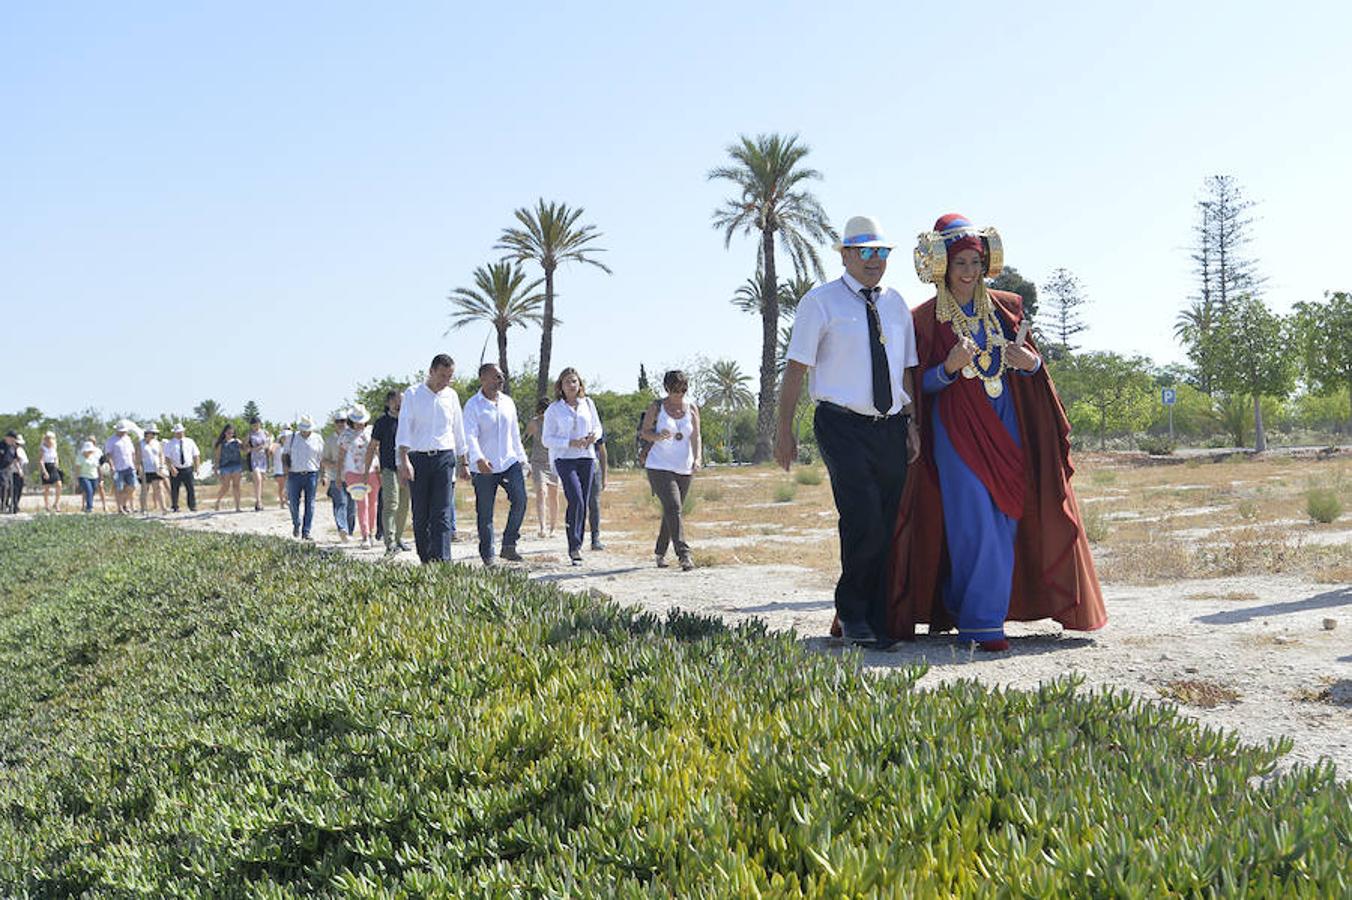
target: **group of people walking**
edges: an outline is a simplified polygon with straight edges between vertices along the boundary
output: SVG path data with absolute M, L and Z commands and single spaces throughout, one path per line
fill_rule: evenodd
M 958 214 L 948 214 L 921 236 L 914 255 L 918 276 L 936 287 L 936 296 L 911 311 L 898 292 L 881 284 L 893 246 L 870 216 L 851 217 L 836 248 L 841 253 L 844 275 L 809 291 L 798 303 L 781 388 L 775 458 L 786 471 L 797 453 L 791 423 L 804 376 L 810 369 L 816 442 L 828 471 L 839 516 L 841 574 L 836 587 L 834 633 L 855 644 L 882 649 L 915 636 L 917 623 L 928 623 L 931 633 L 957 629 L 959 640 L 990 652 L 1007 650 L 1006 621 L 1053 618 L 1072 630 L 1093 630 L 1106 623 L 1106 612 L 1070 481 L 1069 422 L 1029 334 L 1020 296 L 986 287 L 1003 266 L 1003 247 L 995 228 L 978 228 Z
M 987 287 L 1004 263 L 999 234 L 951 213 L 921 235 L 914 256 L 919 277 L 935 285 L 936 296 L 911 311 L 898 292 L 881 284 L 893 245 L 869 216 L 850 219 L 837 246 L 845 270 L 841 277 L 812 289 L 798 302 L 780 393 L 775 458 L 787 471 L 796 455 L 792 416 L 809 370 L 815 434 L 839 514 L 841 572 L 835 592 L 835 633 L 856 644 L 883 648 L 914 635 L 918 622 L 989 651 L 1007 650 L 1006 621 L 1053 618 L 1072 630 L 1093 630 L 1106 623 L 1106 612 L 1070 480 L 1069 423 L 1029 332 L 1020 296 Z M 294 537 L 311 538 L 316 490 L 326 487 L 342 541 L 359 532 L 365 548 L 381 535 L 390 555 L 406 548 L 402 535 L 411 512 L 414 545 L 421 562 L 449 561 L 456 532 L 454 493 L 457 479 L 469 479 L 474 495 L 479 556 L 486 565 L 521 559 L 518 545 L 527 507 L 526 478 L 533 480 L 541 535 L 554 530 L 558 491 L 565 497 L 564 529 L 570 562 L 580 565 L 590 508 L 593 549 L 600 549 L 598 497 L 606 481 L 605 428 L 578 370 L 565 367 L 523 431 L 499 367 L 487 362 L 479 368 L 480 389 L 462 405 L 451 384 L 456 366 L 448 355 L 436 355 L 424 383 L 386 395 L 384 414 L 373 424 L 362 406 L 337 413 L 327 442 L 307 415 L 273 439 L 256 419 L 242 438 L 227 425 L 211 449 L 220 484 L 216 505 L 231 496 L 238 511 L 243 471 L 250 472 L 256 509 L 261 509 L 264 473 L 271 472 L 291 512 Z M 670 549 L 683 570 L 694 567 L 681 515 L 692 477 L 702 464 L 700 417 L 682 372 L 664 376 L 665 395 L 647 407 L 638 429 L 640 461 L 663 511 L 653 557 L 664 568 Z M 162 447 L 152 427 L 132 441 L 136 425 L 123 420 L 100 450 L 91 436 L 78 450 L 78 474 L 86 511 L 103 492 L 100 465 L 111 470 L 117 509 L 130 513 L 136 486 L 162 509 L 162 486 L 167 480 L 174 511 L 184 488 L 189 509 L 197 509 L 194 480 L 202 454 L 180 424 Z M 0 508 L 15 510 L 27 456 L 13 431 L 0 446 Z M 45 435 L 41 454 L 44 490 L 62 491 L 54 435 Z M 494 507 L 501 490 L 509 507 L 499 544 L 494 533 Z

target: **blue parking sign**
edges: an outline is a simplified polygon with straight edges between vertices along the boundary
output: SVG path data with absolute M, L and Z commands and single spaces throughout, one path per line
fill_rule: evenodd
M 1164 388 L 1162 391 L 1162 401 L 1164 405 L 1174 405 L 1176 402 L 1176 390 L 1172 388 Z

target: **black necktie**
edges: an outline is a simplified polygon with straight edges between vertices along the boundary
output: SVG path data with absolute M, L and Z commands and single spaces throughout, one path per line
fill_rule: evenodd
M 893 403 L 893 397 L 885 345 L 882 338 L 880 316 L 873 297 L 880 288 L 861 288 L 860 292 L 866 304 L 867 310 L 869 343 L 872 367 L 872 384 L 874 405 L 879 415 L 887 415 Z

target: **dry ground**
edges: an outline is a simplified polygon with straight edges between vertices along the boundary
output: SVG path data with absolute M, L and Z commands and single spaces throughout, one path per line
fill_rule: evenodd
M 1015 648 L 1007 655 L 975 655 L 944 637 L 924 638 L 895 652 L 859 654 L 861 664 L 881 670 L 922 662 L 931 667 L 921 686 L 960 677 L 1025 688 L 1069 672 L 1083 677 L 1087 688 L 1118 687 L 1152 699 L 1166 698 L 1206 725 L 1234 729 L 1251 742 L 1289 736 L 1296 742 L 1288 762 L 1332 760 L 1346 779 L 1352 770 L 1352 453 L 1328 457 L 1277 455 L 1145 465 L 1142 457 L 1116 454 L 1080 456 L 1075 483 L 1103 583 L 1111 623 L 1093 635 L 1065 633 L 1052 621 L 1010 626 Z M 795 629 L 812 649 L 845 654 L 823 638 L 831 619 L 838 549 L 829 483 L 820 468 L 796 469 L 793 475 L 764 467 L 709 470 L 696 476 L 687 528 L 699 570 L 654 569 L 651 554 L 659 510 L 639 472 L 615 472 L 603 498 L 605 552 L 589 554 L 583 568 L 568 566 L 561 536 L 536 538 L 533 503 L 521 545 L 531 576 L 657 610 L 680 607 L 736 619 L 759 616 L 774 628 Z M 184 527 L 289 535 L 288 518 L 271 504 L 264 513 L 200 513 L 170 517 Z M 1348 511 L 1330 525 L 1313 523 L 1305 511 L 1305 492 L 1313 486 L 1335 490 Z M 458 491 L 461 534 L 456 558 L 474 560 L 472 501 Z M 322 546 L 336 546 L 328 502 L 320 500 L 315 533 Z M 346 552 L 375 561 L 381 554 L 347 547 Z M 30 496 L 24 508 L 42 507 Z M 214 487 L 200 494 L 215 499 Z

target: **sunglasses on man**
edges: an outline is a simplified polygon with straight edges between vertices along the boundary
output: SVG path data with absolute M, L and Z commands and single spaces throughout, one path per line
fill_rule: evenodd
M 887 260 L 890 254 L 892 248 L 880 247 L 858 247 L 857 251 L 861 260 L 869 260 L 876 254 L 880 260 Z

